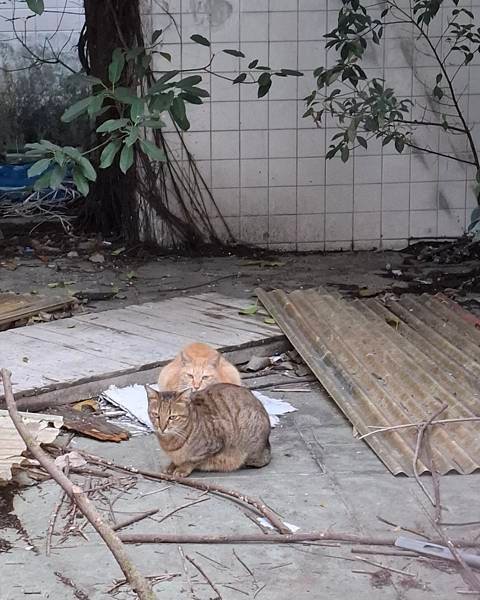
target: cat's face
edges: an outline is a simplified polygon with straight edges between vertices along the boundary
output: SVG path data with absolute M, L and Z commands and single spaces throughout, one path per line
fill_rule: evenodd
M 218 363 L 220 356 L 216 357 L 212 360 L 192 360 L 188 357 L 182 355 L 182 370 L 180 378 L 180 387 L 183 389 L 190 389 L 196 391 L 206 388 L 208 386 L 219 382 L 218 375 Z
M 148 411 L 151 422 L 158 434 L 164 436 L 177 437 L 184 440 L 186 439 L 185 431 L 188 425 L 190 415 L 188 395 L 183 392 L 159 392 L 146 385 L 148 400 Z

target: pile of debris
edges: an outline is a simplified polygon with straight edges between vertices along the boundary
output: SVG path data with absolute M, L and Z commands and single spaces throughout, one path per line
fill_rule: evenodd
M 398 295 L 409 293 L 417 294 L 442 292 L 459 301 L 465 301 L 472 303 L 472 307 L 479 306 L 480 280 L 480 240 L 466 235 L 452 242 L 432 242 L 422 241 L 412 245 L 401 251 L 405 256 L 402 265 L 396 268 L 386 264 L 385 272 L 381 275 L 400 283 L 389 286 L 388 291 Z

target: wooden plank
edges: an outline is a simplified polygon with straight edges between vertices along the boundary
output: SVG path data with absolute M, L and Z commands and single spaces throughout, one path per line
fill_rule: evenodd
M 11 330 L 0 334 L 0 363 L 2 367 L 9 368 L 12 372 L 13 386 L 15 393 L 19 393 L 23 390 L 41 388 L 58 382 L 69 383 L 79 379 L 90 378 L 99 372 L 112 373 L 125 368 L 125 364 L 109 359 L 106 351 L 103 357 L 88 355 L 79 349 L 71 348 L 67 349 L 54 342 L 43 341 L 26 338 L 15 330 Z
M 226 310 L 226 308 L 215 303 L 204 301 L 206 300 L 199 301 L 194 297 L 184 298 L 184 300 L 178 310 L 192 310 L 209 319 L 213 318 L 219 322 L 224 328 L 229 325 L 235 327 L 240 331 L 257 332 L 264 335 L 266 331 L 270 331 L 274 332 L 279 329 L 274 325 L 268 325 L 263 320 L 269 315 L 259 307 L 259 314 L 249 315 L 245 315 L 239 314 L 238 310 Z
M 66 402 L 71 403 L 98 395 L 112 385 L 123 387 L 136 383 L 140 385 L 150 384 L 157 381 L 160 367 L 168 362 L 171 358 L 157 364 L 143 365 L 138 369 L 129 369 L 116 374 L 82 382 L 75 382 L 71 385 L 66 386 L 60 383 L 50 386 L 34 396 L 23 395 L 16 400 L 19 410 L 29 410 L 33 411 L 42 410 L 48 407 L 65 404 Z M 283 334 L 270 338 L 245 344 L 233 350 L 224 352 L 225 357 L 235 364 L 243 364 L 247 362 L 253 353 L 260 356 L 271 356 L 277 353 L 289 350 L 291 346 Z
M 66 324 L 64 320 L 55 321 L 55 327 L 47 327 L 43 325 L 18 329 L 18 334 L 30 339 L 34 339 L 58 344 L 66 349 L 80 350 L 84 353 L 93 356 L 104 357 L 108 348 L 108 358 L 126 366 L 134 366 L 140 363 L 151 362 L 157 359 L 156 344 L 157 340 L 150 340 L 127 333 L 80 322 L 73 324 Z
M 203 341 L 223 350 L 246 347 L 272 339 L 279 340 L 283 336 L 278 328 L 266 325 L 254 317 L 238 315 L 239 301 L 234 299 L 233 306 L 228 306 L 229 299 L 216 295 L 211 303 L 207 294 L 197 301 L 195 297 L 177 298 L 98 313 L 81 315 L 70 318 L 0 333 L 0 365 L 12 369 L 16 398 L 53 394 L 56 399 L 62 397 L 62 391 L 69 390 L 67 402 L 74 396 L 93 390 L 97 393 L 104 380 L 125 378 L 134 381 L 139 373 L 166 363 L 186 344 L 195 341 Z
M 124 309 L 121 314 L 115 316 L 113 321 L 110 321 L 112 327 L 115 327 L 114 322 L 123 330 L 131 330 L 132 326 L 136 328 L 141 328 L 141 335 L 147 336 L 151 339 L 164 341 L 169 340 L 180 347 L 196 339 L 213 345 L 222 344 L 224 340 L 224 336 L 219 336 L 215 330 L 209 327 L 205 328 L 198 327 L 190 321 L 184 319 L 162 317 L 159 315 L 153 315 L 136 310 L 128 309 Z M 100 323 L 104 321 L 99 319 Z
M 26 294 L 4 293 L 0 295 L 0 327 L 3 328 L 17 321 L 28 318 L 42 312 L 52 312 L 69 306 L 73 304 L 75 299 L 57 296 L 47 298 L 47 297 L 32 296 Z

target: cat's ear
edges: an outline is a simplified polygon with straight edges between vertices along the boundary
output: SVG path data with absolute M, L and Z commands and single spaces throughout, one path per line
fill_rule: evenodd
M 151 403 L 159 402 L 161 398 L 160 394 L 154 389 L 148 385 L 145 385 L 145 389 L 147 394 L 148 402 Z
M 186 404 L 190 403 L 192 395 L 192 392 L 190 388 L 185 388 L 185 389 L 178 391 L 175 396 L 175 402 L 183 403 Z
M 219 365 L 222 358 L 222 356 L 221 354 L 217 352 L 217 353 L 211 364 L 213 367 L 217 368 Z

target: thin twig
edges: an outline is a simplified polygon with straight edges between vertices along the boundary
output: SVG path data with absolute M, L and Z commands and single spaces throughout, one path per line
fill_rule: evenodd
M 54 571 L 55 576 L 65 585 L 71 588 L 75 597 L 79 600 L 90 600 L 86 593 L 81 590 L 73 581 L 73 580 L 67 577 L 58 571 Z
M 358 556 L 355 556 L 356 559 L 372 566 L 373 566 L 389 571 L 406 576 L 416 578 L 417 575 L 404 570 L 396 569 L 378 562 L 374 561 Z
M 130 525 L 138 522 L 153 515 L 158 513 L 160 509 L 152 509 L 133 516 L 122 521 L 118 522 L 114 525 L 112 525 L 112 530 L 117 531 Z
M 399 430 L 409 428 L 417 428 L 422 426 L 426 422 L 424 421 L 414 423 L 410 423 L 392 426 L 391 427 L 369 426 L 369 428 L 373 427 L 377 428 L 375 430 L 362 435 L 357 438 L 357 439 L 361 440 L 376 434 Z M 476 422 L 480 421 L 480 415 L 475 417 L 454 418 L 450 419 L 434 420 L 430 423 L 431 426 L 436 425 L 455 423 L 472 422 Z
M 162 522 L 174 514 L 186 508 L 205 501 L 209 500 L 211 498 L 208 498 L 204 497 L 191 502 L 187 503 L 176 508 L 160 518 L 161 519 L 155 519 L 160 523 Z
M 182 547 L 178 545 L 178 550 L 181 558 L 182 560 L 182 564 L 185 576 L 190 593 L 192 600 L 196 599 L 193 588 L 189 572 L 188 571 L 188 567 L 187 567 L 185 555 Z
M 425 433 L 425 449 L 427 464 L 431 474 L 434 494 L 434 523 L 440 523 L 442 514 L 442 508 L 440 494 L 440 482 L 439 475 L 435 467 L 430 440 L 430 428 Z
M 472 568 L 464 559 L 461 553 L 457 549 L 451 540 L 447 539 L 447 545 L 451 552 L 454 557 L 462 568 L 464 574 L 464 578 L 467 582 L 476 592 L 480 592 L 480 580 L 477 575 Z
M 417 468 L 417 464 L 422 446 L 424 435 L 427 429 L 433 420 L 434 420 L 443 412 L 448 408 L 448 404 L 444 403 L 429 419 L 422 424 L 418 431 L 415 451 L 413 461 L 413 470 L 415 479 L 422 490 L 428 499 L 435 508 L 436 502 L 421 480 Z
M 46 538 L 46 555 L 49 556 L 51 551 L 51 546 L 52 538 L 57 518 L 66 496 L 66 493 L 63 489 L 59 499 L 50 518 Z M 66 462 L 65 471 L 65 476 L 68 476 L 69 472 L 69 461 L 67 455 Z
M 413 557 L 417 558 L 418 554 L 414 552 L 409 551 L 393 550 L 385 550 L 365 549 L 353 547 L 350 551 L 354 554 L 382 555 L 389 556 L 394 556 Z
M 346 532 L 331 531 L 282 534 L 272 533 L 268 535 L 260 534 L 236 534 L 214 535 L 174 534 L 157 533 L 153 534 L 134 534 L 127 533 L 118 535 L 124 543 L 181 544 L 250 544 L 254 543 L 263 544 L 302 544 L 306 542 L 325 541 L 334 541 L 354 544 L 380 546 L 395 546 L 396 536 L 378 537 L 363 536 Z M 455 540 L 455 546 L 475 548 L 480 547 L 480 542 L 469 540 Z M 444 542 L 439 538 L 428 540 L 436 545 Z
M 412 528 L 405 527 L 397 524 L 382 517 L 378 515 L 376 517 L 379 521 L 384 523 L 397 529 L 411 533 L 427 539 L 430 537 L 424 533 Z
M 218 589 L 205 572 L 200 566 L 194 559 L 187 555 L 184 557 L 197 569 L 207 582 L 212 589 L 217 595 L 215 600 L 222 600 L 222 597 Z
M 253 508 L 267 519 L 278 532 L 286 534 L 290 533 L 290 531 L 283 522 L 272 510 L 259 500 L 242 493 L 213 483 L 187 478 L 175 477 L 164 473 L 135 468 L 130 466 L 119 465 L 112 461 L 78 450 L 84 456 L 94 463 L 110 467 L 110 468 L 140 475 L 148 479 L 168 481 L 204 491 L 228 497 Z
M 150 584 L 140 573 L 130 558 L 120 540 L 107 523 L 105 523 L 80 486 L 75 484 L 61 471 L 57 467 L 49 455 L 41 448 L 39 443 L 35 440 L 25 425 L 17 410 L 11 383 L 10 372 L 6 369 L 1 369 L 5 400 L 10 417 L 20 436 L 31 453 L 42 466 L 63 489 L 94 527 L 109 548 L 130 584 L 141 600 L 156 600 Z

